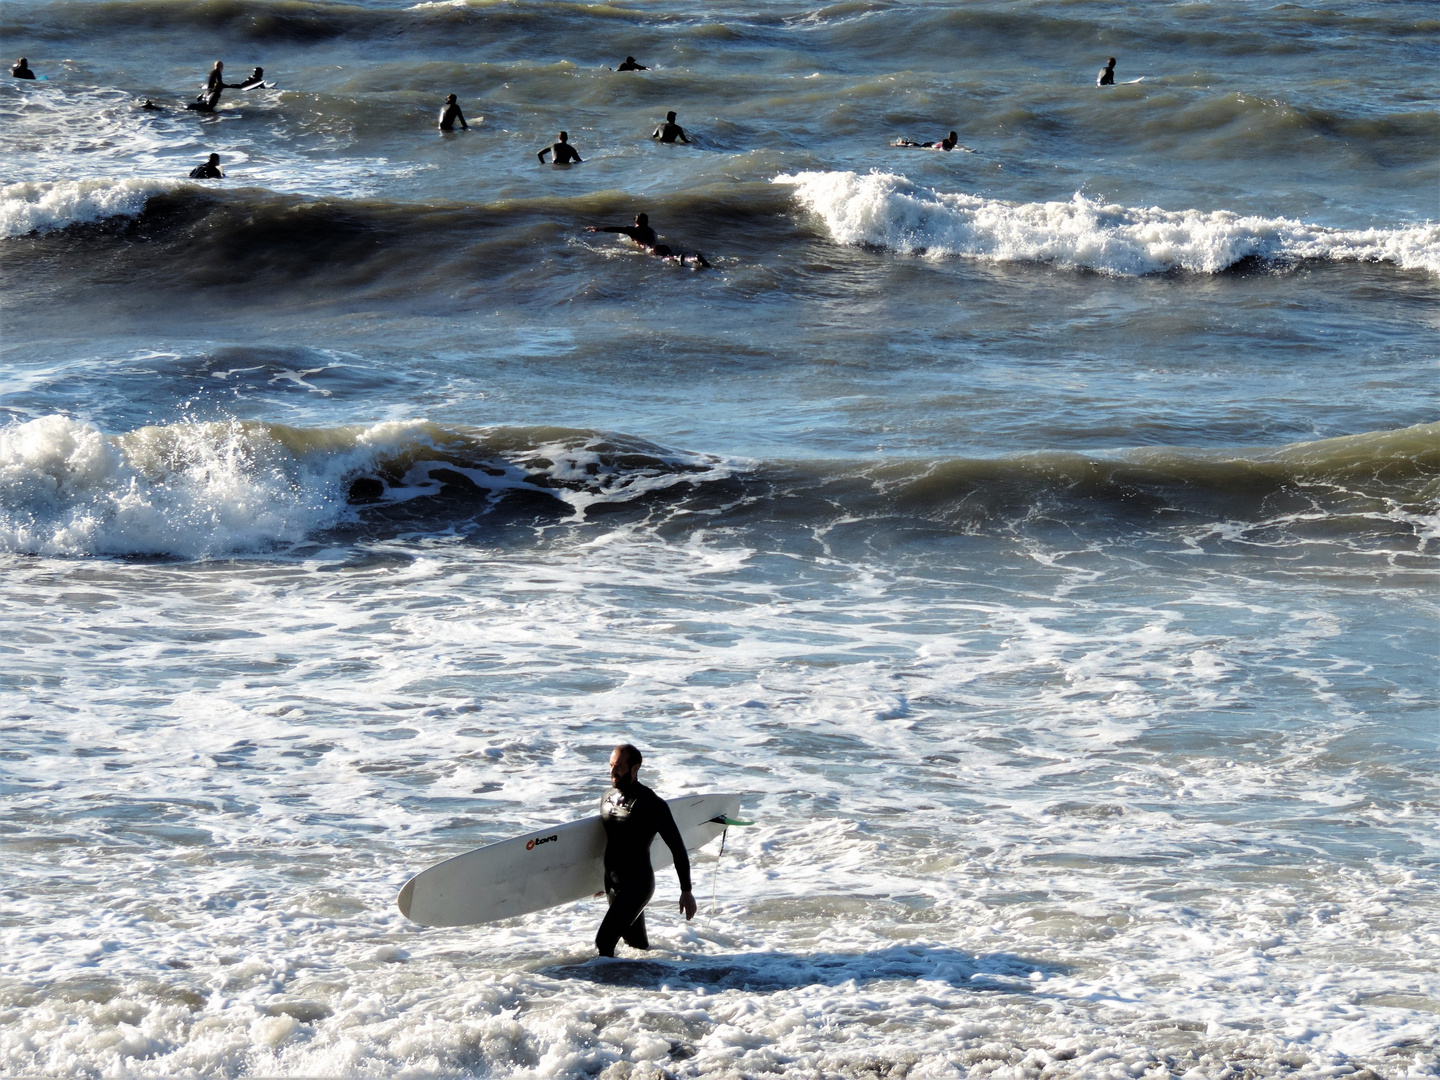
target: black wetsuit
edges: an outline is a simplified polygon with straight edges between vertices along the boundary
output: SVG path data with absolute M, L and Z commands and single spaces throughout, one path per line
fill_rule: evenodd
M 13 78 L 32 80 L 36 79 L 34 72 L 27 66 L 16 65 L 11 68 L 11 74 Z
M 195 167 L 189 174 L 189 178 L 194 179 L 217 179 L 224 178 L 222 171 L 216 166 L 207 162 Z
M 602 802 L 601 817 L 607 839 L 604 861 L 606 893 L 610 907 L 596 935 L 596 946 L 601 956 L 613 956 L 619 939 L 642 951 L 650 947 L 642 910 L 654 894 L 655 878 L 650 859 L 650 847 L 657 832 L 670 848 L 682 892 L 691 890 L 690 866 L 684 843 L 668 806 L 653 790 L 637 782 L 624 789 L 611 789 Z
M 438 124 L 441 131 L 453 131 L 455 123 L 458 119 L 462 129 L 468 130 L 468 125 L 458 104 L 446 102 L 440 113 Z
M 635 224 L 628 226 L 613 226 L 599 227 L 594 231 L 616 233 L 625 235 L 641 246 L 648 248 L 654 248 L 658 239 L 656 231 L 648 225 Z
M 1097 79 L 1097 85 L 1103 86 L 1108 85 L 1114 85 L 1114 66 L 1106 66 L 1100 73 Z
M 674 143 L 678 140 L 687 144 L 691 143 L 682 127 L 674 122 L 668 120 L 653 131 L 652 138 L 657 139 L 663 143 Z
M 617 71 L 638 71 L 649 70 L 646 66 L 634 62 L 633 59 L 627 58 L 627 60 L 618 66 Z
M 544 164 L 544 153 L 553 153 L 553 164 L 562 165 L 582 161 L 581 157 L 568 142 L 557 142 L 539 152 L 538 156 Z

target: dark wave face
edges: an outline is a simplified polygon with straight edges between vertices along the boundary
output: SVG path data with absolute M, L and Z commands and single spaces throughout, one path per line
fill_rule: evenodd
M 884 532 L 923 527 L 949 532 L 1046 530 L 1058 525 L 1081 533 L 1225 524 L 1301 542 L 1309 535 L 1364 537 L 1400 552 L 1433 557 L 1440 511 L 1440 426 L 1431 425 L 1261 450 L 1231 451 L 1151 450 L 1112 455 L 1033 453 L 1010 458 L 866 463 L 747 463 L 671 451 L 631 437 L 541 427 L 468 432 L 425 423 L 387 424 L 369 428 L 306 429 L 253 423 L 155 426 L 109 437 L 88 426 L 55 415 L 0 430 L 0 535 L 10 551 L 66 554 L 211 555 L 288 545 L 333 529 L 362 533 L 492 531 L 498 521 L 530 520 L 579 528 L 630 521 L 671 534 L 693 527 L 735 528 L 779 538 L 796 525 L 809 529 L 850 521 Z

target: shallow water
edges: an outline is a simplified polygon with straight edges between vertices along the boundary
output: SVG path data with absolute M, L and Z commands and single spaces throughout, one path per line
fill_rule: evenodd
M 66 1076 L 1084 1076 L 1437 1076 L 1437 578 L 1440 535 L 1436 17 L 1430 5 L 773 4 L 308 3 L 302 0 L 7 3 L 0 38 L 48 80 L 0 85 L 0 241 L 5 331 L 0 399 L 0 772 L 6 876 L 0 924 L 0 1073 Z M 482 929 L 423 930 L 399 916 L 394 893 L 415 870 L 480 844 L 593 812 L 614 742 L 644 746 L 647 779 L 663 793 L 743 791 L 744 827 L 697 859 L 698 920 L 681 922 L 666 874 L 650 912 L 652 953 L 593 959 L 598 906 L 587 902 Z M 583 229 L 640 212 L 713 271 L 682 270 Z M 276 89 L 227 93 L 215 117 L 134 107 L 190 98 L 217 56 L 233 78 L 260 64 Z M 541 169 L 532 155 L 564 125 L 587 161 Z M 442 137 L 431 126 L 445 92 L 457 92 L 473 130 Z M 650 143 L 667 108 L 698 138 L 695 148 Z M 972 154 L 892 149 L 955 129 Z M 213 149 L 230 177 L 204 185 L 179 179 Z M 1108 54 L 1124 85 L 1093 87 Z M 653 71 L 608 71 L 629 52 Z

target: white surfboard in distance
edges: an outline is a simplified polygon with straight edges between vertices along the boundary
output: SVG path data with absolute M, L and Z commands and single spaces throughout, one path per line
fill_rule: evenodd
M 397 904 L 402 914 L 421 925 L 443 927 L 483 924 L 521 915 L 596 895 L 604 889 L 603 859 L 606 841 L 599 815 L 574 822 L 538 829 L 523 836 L 479 848 L 434 865 L 408 880 L 398 893 Z M 687 850 L 693 851 L 719 836 L 727 826 L 722 821 L 739 813 L 739 795 L 693 795 L 667 800 Z M 658 870 L 672 865 L 670 848 L 657 834 L 651 849 L 651 863 Z

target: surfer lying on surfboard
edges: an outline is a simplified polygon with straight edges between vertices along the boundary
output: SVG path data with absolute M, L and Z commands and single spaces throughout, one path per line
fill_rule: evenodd
M 907 139 L 899 139 L 892 143 L 893 147 L 934 149 L 948 152 L 958 149 L 965 152 L 975 152 L 970 148 L 958 145 L 958 133 L 952 130 L 947 137 L 941 140 L 933 142 L 919 142 Z
M 628 237 L 651 254 L 662 258 L 676 260 L 682 266 L 686 265 L 686 260 L 691 259 L 695 268 L 709 268 L 710 264 L 698 250 L 692 255 L 676 251 L 668 245 L 659 242 L 657 233 L 649 224 L 648 214 L 640 213 L 635 216 L 633 226 L 587 226 L 587 232 L 602 232 L 623 234 Z
M 600 956 L 614 956 L 616 944 L 621 939 L 636 949 L 649 949 L 643 910 L 655 891 L 655 876 L 650 860 L 650 847 L 657 833 L 670 849 L 681 889 L 679 907 L 688 921 L 696 915 L 697 905 L 692 893 L 689 860 L 684 843 L 669 807 L 653 790 L 637 781 L 643 757 L 635 746 L 627 744 L 616 747 L 609 758 L 612 787 L 601 803 L 601 819 L 605 832 L 604 877 L 609 909 L 594 939 Z

